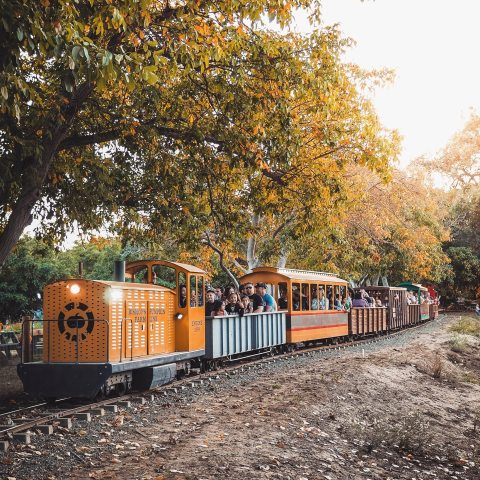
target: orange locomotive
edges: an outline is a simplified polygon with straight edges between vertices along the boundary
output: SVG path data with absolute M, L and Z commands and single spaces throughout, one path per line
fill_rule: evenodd
M 106 394 L 113 390 L 123 393 L 132 387 L 142 389 L 169 382 L 179 373 L 188 372 L 192 359 L 197 359 L 204 354 L 205 342 L 205 324 L 203 303 L 204 279 L 205 272 L 193 266 L 157 260 L 129 263 L 125 280 L 122 274 L 116 279 L 128 281 L 106 281 L 75 279 L 57 282 L 47 286 L 44 291 L 44 333 L 43 362 L 22 362 L 17 368 L 27 393 L 44 398 L 75 397 L 95 397 L 99 392 Z M 170 282 L 168 287 L 153 283 L 159 272 L 164 273 L 164 278 L 158 278 L 158 283 Z

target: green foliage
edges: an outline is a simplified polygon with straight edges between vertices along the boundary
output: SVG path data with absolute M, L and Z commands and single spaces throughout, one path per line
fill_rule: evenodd
M 26 237 L 19 241 L 15 249 L 8 259 L 0 274 L 0 319 L 7 319 L 18 320 L 22 314 L 30 314 L 42 306 L 42 300 L 37 297 L 38 293 L 42 294 L 44 286 L 49 283 L 63 279 L 78 277 L 78 262 L 84 262 L 84 277 L 89 279 L 112 280 L 114 260 L 135 260 L 145 258 L 157 258 L 161 255 L 152 251 L 151 247 L 138 246 L 134 248 L 129 245 L 122 247 L 120 241 L 94 238 L 85 243 L 78 243 L 71 249 L 64 251 L 55 250 L 44 241 Z
M 321 218 L 327 225 L 348 196 L 348 186 L 343 180 L 348 169 L 357 164 L 367 166 L 385 180 L 389 177 L 389 163 L 398 153 L 398 135 L 383 129 L 363 92 L 366 87 L 390 79 L 389 72 L 364 72 L 354 66 L 342 63 L 341 54 L 349 45 L 336 28 L 319 29 L 307 37 L 270 31 L 261 25 L 265 16 L 285 27 L 291 20 L 295 7 L 313 7 L 313 17 L 318 17 L 318 4 L 309 0 L 284 1 L 159 3 L 152 0 L 94 1 L 81 3 L 43 0 L 39 3 L 18 0 L 1 13 L 5 55 L 0 74 L 0 149 L 3 161 L 0 168 L 0 265 L 32 213 L 40 221 L 37 234 L 54 240 L 63 239 L 74 221 L 86 232 L 107 225 L 125 238 L 154 242 L 165 237 L 191 249 L 210 231 L 232 257 L 236 255 L 236 238 L 245 243 L 250 235 L 263 236 L 271 226 L 277 233 L 273 247 L 268 240 L 258 254 L 265 258 L 280 245 L 288 246 L 316 229 Z M 251 226 L 251 215 L 261 215 L 263 230 Z
M 462 317 L 459 321 L 452 325 L 449 329 L 451 331 L 459 334 L 475 336 L 476 337 L 480 337 L 480 319 L 471 317 Z
M 476 290 L 480 284 L 480 259 L 470 247 L 447 247 L 446 252 L 449 257 L 451 262 L 450 269 L 450 274 L 447 280 L 444 284 L 444 288 L 448 286 L 448 291 L 454 296 L 464 296 L 468 298 L 475 298 Z

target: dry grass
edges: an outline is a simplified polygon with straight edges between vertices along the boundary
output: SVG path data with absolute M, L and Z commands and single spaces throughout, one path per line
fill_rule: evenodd
M 365 451 L 370 452 L 379 446 L 384 446 L 411 453 L 423 453 L 431 443 L 433 438 L 429 421 L 419 412 L 407 412 L 409 413 L 400 414 L 394 419 L 372 418 L 374 419 L 369 421 L 361 420 L 355 420 L 347 429 L 347 435 Z
M 455 334 L 449 343 L 450 347 L 451 350 L 457 353 L 463 353 L 467 350 L 469 345 L 468 341 L 467 336 L 463 334 L 455 333 Z
M 470 335 L 477 337 L 480 337 L 480 318 L 472 317 L 462 317 L 459 321 L 452 325 L 449 329 L 451 331 L 459 334 Z

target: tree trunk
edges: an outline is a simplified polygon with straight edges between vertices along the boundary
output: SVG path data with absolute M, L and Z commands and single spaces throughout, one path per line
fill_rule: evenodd
M 382 276 L 381 279 L 382 282 L 382 286 L 388 287 L 389 286 L 388 279 L 386 276 Z
M 211 248 L 218 254 L 220 266 L 224 272 L 228 275 L 237 290 L 239 287 L 239 283 L 236 277 L 224 263 L 224 254 L 212 241 L 209 232 L 205 232 L 205 237 L 206 237 L 205 241 L 210 248 Z
M 255 236 L 251 236 L 248 240 L 247 249 L 247 259 L 248 267 L 249 271 L 258 266 L 258 259 L 255 254 L 256 240 Z M 255 213 L 252 217 L 251 222 L 254 227 L 258 227 L 260 220 L 260 215 Z
M 277 262 L 277 268 L 285 268 L 288 257 L 288 254 L 284 252 L 282 252 Z
M 5 229 L 0 235 L 0 268 L 2 267 L 6 259 L 19 239 L 24 230 L 32 222 L 32 211 L 35 204 L 41 197 L 41 190 L 44 184 L 53 161 L 58 151 L 60 144 L 64 139 L 77 113 L 94 88 L 94 84 L 86 83 L 79 86 L 73 95 L 67 107 L 63 109 L 50 136 L 46 134 L 42 143 L 42 153 L 40 157 L 33 159 L 23 173 L 21 194 L 13 207 Z

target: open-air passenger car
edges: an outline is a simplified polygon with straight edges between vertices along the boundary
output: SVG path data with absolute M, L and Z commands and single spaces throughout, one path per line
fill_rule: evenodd
M 345 298 L 348 293 L 346 281 L 329 273 L 270 267 L 258 267 L 240 279 L 241 284 L 263 282 L 267 284 L 267 290 L 276 300 L 278 311 L 286 311 L 286 343 L 299 343 L 335 337 L 349 336 L 348 319 L 348 312 L 335 309 L 335 299 Z

